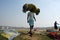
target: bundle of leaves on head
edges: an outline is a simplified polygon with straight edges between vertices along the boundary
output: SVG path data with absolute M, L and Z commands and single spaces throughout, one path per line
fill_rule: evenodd
M 36 15 L 38 15 L 40 11 L 39 7 L 38 9 L 34 4 L 24 4 L 23 7 L 23 12 L 26 13 L 28 11 L 36 13 Z

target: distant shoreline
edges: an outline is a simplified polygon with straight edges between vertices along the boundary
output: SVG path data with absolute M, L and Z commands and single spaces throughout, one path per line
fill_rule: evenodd
M 18 27 L 6 26 L 0 26 L 0 29 L 30 29 L 26 27 Z M 41 30 L 45 29 L 45 30 L 49 28 L 55 28 L 53 27 L 35 27 L 33 28 L 41 29 Z M 59 26 L 59 28 L 60 28 L 60 27 Z

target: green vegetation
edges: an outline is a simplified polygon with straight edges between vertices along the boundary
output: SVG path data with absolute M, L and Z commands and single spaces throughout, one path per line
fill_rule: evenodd
M 37 33 L 33 32 L 33 36 L 32 37 L 28 36 L 30 35 L 26 33 L 29 31 L 25 30 L 19 30 L 18 32 L 22 33 L 23 34 L 19 35 L 15 38 L 13 39 L 16 40 L 54 40 L 52 39 L 47 36 L 47 32 L 43 32 L 42 30 L 42 32 L 38 31 L 41 33 Z M 8 40 L 8 39 L 0 35 L 0 40 Z M 3 33 L 4 32 L 0 31 L 1 32 Z
M 0 35 L 0 40 L 8 40 L 8 39 Z

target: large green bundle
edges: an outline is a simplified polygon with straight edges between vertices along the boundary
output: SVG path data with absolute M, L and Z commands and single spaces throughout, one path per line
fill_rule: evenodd
M 39 7 L 38 9 L 34 4 L 24 4 L 23 7 L 23 11 L 24 13 L 28 11 L 36 13 L 36 15 L 38 15 L 40 11 Z

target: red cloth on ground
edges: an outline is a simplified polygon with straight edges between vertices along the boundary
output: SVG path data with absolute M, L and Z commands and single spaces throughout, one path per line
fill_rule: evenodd
M 50 32 L 50 35 L 54 36 L 58 33 L 55 32 Z
M 50 32 L 50 36 L 51 35 L 56 38 L 58 39 L 56 40 L 60 40 L 60 36 L 55 32 Z

